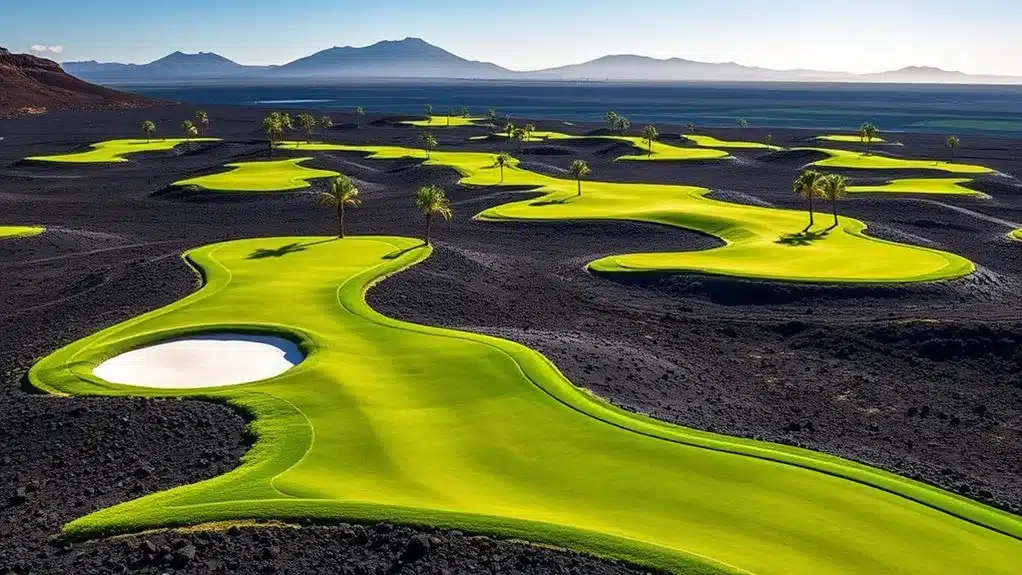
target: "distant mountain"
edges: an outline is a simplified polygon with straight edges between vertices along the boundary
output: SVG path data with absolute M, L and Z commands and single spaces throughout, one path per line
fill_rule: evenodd
M 333 47 L 280 66 L 245 66 L 213 53 L 185 54 L 178 52 L 144 65 L 88 62 L 69 62 L 64 65 L 68 72 L 84 79 L 112 84 L 136 82 L 205 82 L 226 79 L 267 83 L 303 80 L 327 81 L 333 79 L 449 79 L 591 81 L 655 81 L 664 82 L 733 81 L 800 82 L 983 83 L 1013 84 L 1022 82 L 1022 78 L 999 76 L 976 76 L 929 67 L 911 67 L 875 74 L 858 74 L 800 69 L 796 70 L 778 70 L 728 63 L 708 63 L 677 58 L 659 59 L 638 55 L 613 55 L 578 64 L 542 70 L 521 72 L 512 71 L 491 63 L 467 60 L 415 37 L 397 41 L 383 41 L 364 47 Z
M 80 78 L 92 81 L 122 82 L 129 81 L 162 81 L 167 80 L 227 78 L 255 74 L 268 69 L 267 67 L 245 66 L 214 53 L 200 52 L 196 54 L 188 54 L 178 51 L 152 62 L 143 65 L 112 63 L 101 63 L 93 61 L 75 62 L 66 62 L 63 66 L 66 71 Z
M 154 100 L 90 84 L 65 73 L 56 62 L 27 54 L 14 54 L 0 47 L 0 117 L 42 113 L 58 110 L 86 110 L 146 107 L 159 103 Z
M 472 61 L 462 58 L 417 38 L 408 38 L 398 41 L 384 41 L 365 47 L 334 47 L 294 61 L 274 69 L 267 75 L 277 77 L 346 78 L 425 78 L 448 79 L 502 79 L 515 77 L 516 73 L 491 63 Z

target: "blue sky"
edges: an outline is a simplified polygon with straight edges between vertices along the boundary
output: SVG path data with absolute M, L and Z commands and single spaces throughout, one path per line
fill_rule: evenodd
M 717 62 L 730 61 L 779 69 L 802 68 L 872 72 L 912 65 L 930 65 L 976 73 L 1022 75 L 1022 3 L 1015 0 L 848 0 L 836 3 L 813 0 L 371 0 L 0 0 L 0 44 L 20 53 L 35 50 L 59 61 L 84 60 L 147 62 L 174 51 L 213 51 L 245 64 L 283 63 L 335 45 L 367 45 L 379 40 L 417 36 L 467 58 L 490 61 L 514 69 L 533 69 L 580 62 L 607 54 L 629 53 Z

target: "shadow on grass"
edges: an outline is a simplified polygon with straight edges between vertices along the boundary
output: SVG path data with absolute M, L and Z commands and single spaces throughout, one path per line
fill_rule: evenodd
M 795 233 L 782 235 L 775 243 L 780 244 L 794 246 L 808 246 L 815 242 L 826 238 L 829 234 L 833 227 L 822 230 L 815 231 L 805 230 Z
M 394 251 L 387 254 L 383 256 L 383 259 L 388 260 L 394 260 L 399 258 L 406 254 L 419 249 L 426 247 L 427 243 L 423 239 L 420 244 L 403 249 Z
M 545 200 L 539 200 L 531 203 L 528 205 L 539 207 L 539 206 L 558 205 L 562 205 L 570 203 L 570 200 L 574 198 L 574 197 L 570 198 L 553 199 Z
M 313 242 L 305 242 L 303 243 L 295 242 L 281 246 L 277 248 L 259 248 L 255 250 L 248 255 L 247 259 L 253 260 L 284 257 L 288 255 L 305 251 L 312 246 L 337 240 L 339 238 L 330 238 Z

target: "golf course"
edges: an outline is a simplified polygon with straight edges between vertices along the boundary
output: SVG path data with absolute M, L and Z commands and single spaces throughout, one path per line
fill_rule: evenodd
M 287 114 L 250 106 L 166 107 L 14 120 L 0 153 L 0 266 L 7 286 L 0 298 L 0 372 L 11 376 L 0 410 L 10 521 L 0 526 L 0 573 L 511 573 L 620 575 L 959 574 L 1016 574 L 1022 561 L 1022 489 L 1014 462 L 1022 457 L 1018 254 L 1019 160 L 1013 140 L 963 135 L 960 161 L 932 134 L 897 133 L 900 145 L 865 151 L 851 133 L 826 137 L 836 148 L 805 146 L 825 129 L 768 128 L 729 118 L 719 127 L 670 124 L 635 126 L 615 114 L 606 122 L 422 113 L 422 103 L 398 115 L 303 108 Z M 145 126 L 162 134 L 195 120 L 208 139 L 112 139 Z

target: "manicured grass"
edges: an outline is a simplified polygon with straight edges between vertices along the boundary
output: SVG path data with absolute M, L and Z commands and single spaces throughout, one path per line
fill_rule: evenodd
M 419 239 L 384 237 L 337 239 L 300 237 L 241 240 L 194 249 L 187 257 L 202 269 L 207 284 L 201 291 L 167 307 L 113 327 L 57 351 L 30 370 L 30 382 L 46 391 L 75 394 L 168 396 L 175 393 L 112 384 L 96 379 L 90 370 L 101 361 L 126 350 L 197 330 L 267 330 L 296 337 L 307 353 L 306 361 L 278 378 L 235 387 L 199 390 L 188 395 L 229 402 L 254 414 L 258 440 L 239 468 L 213 479 L 155 494 L 86 516 L 65 526 L 65 534 L 79 536 L 238 519 L 323 519 L 426 524 L 525 539 L 617 557 L 673 573 L 821 574 L 826 573 L 1015 573 L 1022 560 L 1022 519 L 958 496 L 852 462 L 795 448 L 698 432 L 624 412 L 577 389 L 543 356 L 521 345 L 491 337 L 405 323 L 378 315 L 363 301 L 370 285 L 429 256 Z
M 955 195 L 966 195 L 980 197 L 988 197 L 987 195 L 961 185 L 973 181 L 969 179 L 939 178 L 921 178 L 919 179 L 902 179 L 892 180 L 882 185 L 864 185 L 848 186 L 847 191 L 851 193 L 894 193 L 917 194 Z
M 690 141 L 699 146 L 717 148 L 744 149 L 761 149 L 778 150 L 783 149 L 782 147 L 770 145 L 764 143 L 751 141 L 729 141 L 721 140 L 711 136 L 688 134 L 683 134 L 682 138 Z
M 847 143 L 864 144 L 864 141 L 860 135 L 856 134 L 831 134 L 814 137 L 814 140 Z M 870 141 L 872 145 L 883 144 L 888 144 L 888 142 L 881 138 L 874 138 Z
M 600 135 L 596 136 L 579 136 L 547 131 L 536 131 L 525 141 L 536 142 L 562 140 L 603 140 L 624 142 L 642 151 L 638 154 L 619 156 L 615 161 L 672 161 L 725 159 L 730 157 L 728 153 L 720 150 L 700 148 L 686 148 L 668 145 L 658 141 L 653 142 L 650 155 L 650 145 L 639 136 Z M 506 133 L 495 133 L 490 136 L 476 136 L 469 139 L 485 139 L 489 137 L 496 137 L 507 138 Z
M 867 156 L 858 151 L 854 151 L 822 148 L 797 148 L 793 150 L 807 150 L 821 152 L 827 154 L 829 158 L 815 162 L 813 166 L 824 168 L 924 170 L 936 170 L 953 173 L 964 174 L 982 174 L 993 173 L 992 169 L 982 166 L 948 162 L 944 160 L 925 160 L 897 158 L 872 154 Z
M 28 157 L 27 160 L 42 162 L 65 163 L 116 163 L 129 161 L 123 156 L 137 153 L 167 151 L 186 143 L 186 139 L 154 139 L 148 142 L 143 139 L 119 139 L 92 144 L 89 151 L 59 155 Z M 191 144 L 218 142 L 222 140 L 215 138 L 195 138 L 190 140 Z
M 710 234 L 726 242 L 724 247 L 694 252 L 627 254 L 603 258 L 588 264 L 591 270 L 604 273 L 685 272 L 789 281 L 835 283 L 896 283 L 954 279 L 971 273 L 976 267 L 967 259 L 946 252 L 884 241 L 863 235 L 866 226 L 860 221 L 842 216 L 836 229 L 830 229 L 831 215 L 817 213 L 817 225 L 807 233 L 802 233 L 808 222 L 807 212 L 742 205 L 708 199 L 706 189 L 686 186 L 638 184 L 583 181 L 583 195 L 576 198 L 576 182 L 534 173 L 513 165 L 505 169 L 504 186 L 533 187 L 543 196 L 490 208 L 476 217 L 487 220 L 572 220 L 595 219 L 643 221 L 674 226 Z M 449 166 L 461 172 L 463 184 L 487 187 L 500 185 L 500 170 L 494 164 L 495 155 L 487 153 L 434 151 L 428 164 Z M 352 146 L 323 144 L 321 149 L 363 152 L 380 159 L 425 158 L 424 151 L 397 147 Z
M 299 158 L 269 161 L 242 162 L 225 165 L 231 171 L 183 180 L 173 183 L 177 186 L 193 186 L 212 191 L 264 192 L 297 190 L 310 187 L 308 180 L 318 178 L 335 177 L 340 175 L 335 171 L 306 168 L 299 164 L 312 158 Z M 307 144 L 302 144 L 300 148 L 315 151 L 314 147 L 306 148 Z
M 402 124 L 420 127 L 438 128 L 471 126 L 475 125 L 479 122 L 486 122 L 488 119 L 484 117 L 473 117 L 449 116 L 444 115 L 440 116 L 434 116 L 430 119 L 424 118 L 420 120 L 405 121 L 401 122 Z
M 1018 229 L 1013 231 L 1009 233 L 1009 237 L 1013 239 L 1018 241 L 1022 241 L 1022 229 Z
M 20 238 L 36 236 L 44 232 L 44 228 L 40 226 L 4 226 L 0 225 L 0 239 L 11 238 Z

